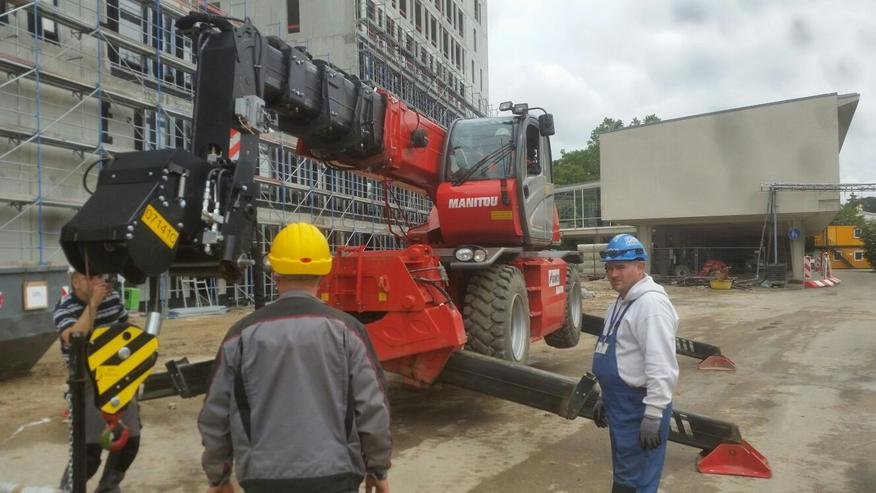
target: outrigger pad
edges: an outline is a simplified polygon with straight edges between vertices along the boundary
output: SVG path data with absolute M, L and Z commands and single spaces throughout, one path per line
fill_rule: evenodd
M 742 439 L 741 443 L 722 443 L 706 455 L 700 458 L 697 463 L 697 470 L 704 474 L 711 474 L 730 475 L 768 479 L 773 475 L 767 459 L 747 442 Z
M 702 370 L 729 371 L 735 371 L 736 367 L 735 363 L 727 357 L 720 354 L 709 356 L 700 362 L 697 369 Z

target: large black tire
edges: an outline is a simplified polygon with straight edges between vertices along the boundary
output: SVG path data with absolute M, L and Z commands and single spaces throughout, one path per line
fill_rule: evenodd
M 463 319 L 468 338 L 466 349 L 485 355 L 519 363 L 527 363 L 530 341 L 530 317 L 526 287 L 522 273 L 515 267 L 508 265 L 493 265 L 486 269 L 478 271 L 472 276 L 467 284 L 463 310 Z
M 557 348 L 571 348 L 576 346 L 579 342 L 581 331 L 581 325 L 583 318 L 583 312 L 581 290 L 579 279 L 575 268 L 570 265 L 567 269 L 567 281 L 565 287 L 566 300 L 565 313 L 565 318 L 563 326 L 557 330 L 545 336 L 545 342 L 550 346 Z

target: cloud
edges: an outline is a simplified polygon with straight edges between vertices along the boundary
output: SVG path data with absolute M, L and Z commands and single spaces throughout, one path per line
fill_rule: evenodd
M 861 92 L 861 100 L 840 156 L 841 178 L 876 183 L 876 95 L 866 91 L 876 86 L 876 65 L 871 54 L 876 48 L 876 20 L 870 0 L 835 2 L 820 0 L 801 2 L 746 0 L 735 2 L 705 2 L 662 0 L 643 2 L 631 0 L 597 3 L 568 0 L 494 0 L 489 3 L 490 99 L 494 104 L 507 99 L 542 106 L 555 114 L 557 129 L 553 147 L 570 150 L 584 147 L 590 132 L 606 115 L 625 121 L 651 113 L 667 119 L 743 106 L 827 93 Z

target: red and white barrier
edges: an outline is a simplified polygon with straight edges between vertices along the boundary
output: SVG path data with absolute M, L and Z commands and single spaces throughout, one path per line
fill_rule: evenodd
M 804 286 L 807 288 L 815 288 L 826 287 L 821 281 L 813 279 L 813 269 L 816 265 L 815 262 L 815 258 L 811 256 L 804 256 L 804 260 L 803 264 L 804 270 Z
M 829 280 L 835 285 L 841 282 L 838 278 L 834 277 L 832 270 L 832 264 L 829 253 L 825 251 L 825 264 L 826 266 L 825 277 Z
M 824 252 L 814 256 L 805 256 L 803 264 L 804 270 L 804 286 L 810 288 L 831 287 L 839 283 L 839 279 L 832 276 L 832 269 L 828 252 Z

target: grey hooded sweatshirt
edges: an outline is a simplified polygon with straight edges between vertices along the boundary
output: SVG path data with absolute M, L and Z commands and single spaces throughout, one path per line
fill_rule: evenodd
M 198 422 L 204 447 L 202 465 L 211 485 L 227 481 L 234 463 L 237 479 L 244 488 L 255 491 L 338 492 L 356 490 L 367 472 L 382 478 L 390 466 L 391 444 L 389 407 L 384 376 L 364 326 L 353 317 L 327 305 L 304 291 L 292 291 L 283 294 L 276 302 L 251 314 L 232 326 L 222 344 L 214 364 L 213 375 Z
M 655 283 L 651 277 L 647 275 L 628 290 L 625 298 L 617 300 L 609 306 L 606 316 L 607 321 L 617 302 L 622 304 L 617 311 L 622 311 L 626 304 L 633 303 L 622 320 L 617 331 L 616 356 L 619 376 L 629 387 L 646 388 L 647 394 L 643 401 L 646 407 L 644 414 L 661 418 L 663 410 L 671 402 L 673 391 L 678 379 L 679 370 L 676 354 L 675 340 L 678 326 L 678 316 L 663 287 Z

